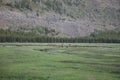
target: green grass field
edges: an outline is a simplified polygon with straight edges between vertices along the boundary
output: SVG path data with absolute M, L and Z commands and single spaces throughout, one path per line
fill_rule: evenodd
M 44 44 L 38 43 L 1 43 L 0 46 L 0 80 L 120 80 L 120 44 L 87 44 L 89 43 L 83 44 L 85 43 L 77 44 L 52 44 L 42 43 Z

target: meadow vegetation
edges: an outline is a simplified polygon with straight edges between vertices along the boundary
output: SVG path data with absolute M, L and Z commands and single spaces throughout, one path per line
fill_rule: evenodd
M 76 43 L 75 44 L 69 43 L 45 43 L 0 43 L 0 80 L 120 80 L 120 44 L 105 44 L 95 43 L 97 44 L 83 43 L 80 44 Z

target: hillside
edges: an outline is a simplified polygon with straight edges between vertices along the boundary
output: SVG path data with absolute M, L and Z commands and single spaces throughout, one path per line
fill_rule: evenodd
M 71 37 L 86 36 L 87 36 L 96 31 L 103 30 L 101 31 L 112 30 L 116 31 L 120 30 L 120 0 L 0 0 L 0 28 L 13 30 L 16 31 L 33 32 L 37 34 L 43 34 L 51 36 Z M 47 31 L 49 32 L 45 33 L 47 29 Z

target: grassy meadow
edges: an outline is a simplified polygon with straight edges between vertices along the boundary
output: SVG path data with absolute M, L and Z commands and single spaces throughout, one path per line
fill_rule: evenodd
M 81 43 L 76 44 L 78 43 L 73 44 L 67 43 L 61 44 L 63 43 L 53 43 L 55 44 L 47 43 L 0 43 L 0 80 L 120 80 L 120 44 L 103 44 L 95 43 L 97 44 Z

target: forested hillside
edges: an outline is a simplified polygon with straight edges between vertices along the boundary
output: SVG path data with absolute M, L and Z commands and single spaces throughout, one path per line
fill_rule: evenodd
M 33 31 L 37 34 L 45 34 L 40 32 L 42 28 L 47 28 L 48 30 L 52 30 L 51 33 L 47 34 L 47 35 L 51 36 L 68 37 L 75 37 L 88 36 L 92 33 L 96 31 L 114 30 L 116 31 L 120 30 L 119 28 L 120 26 L 120 0 L 0 0 L 0 28 L 4 29 L 8 29 L 14 31 L 33 32 Z M 52 32 L 53 31 L 54 31 L 54 33 Z

